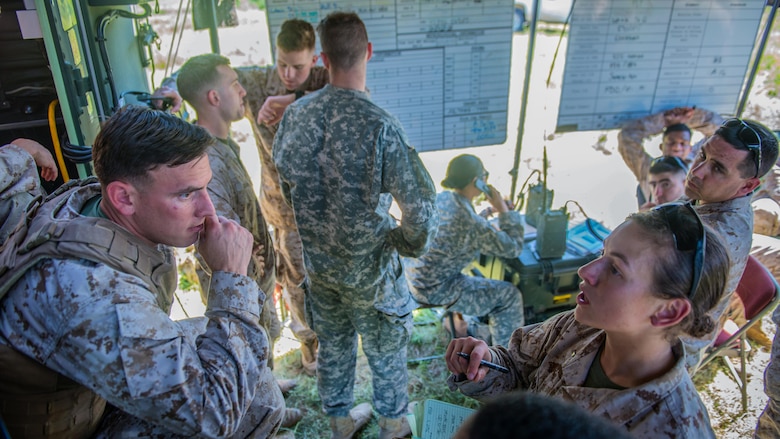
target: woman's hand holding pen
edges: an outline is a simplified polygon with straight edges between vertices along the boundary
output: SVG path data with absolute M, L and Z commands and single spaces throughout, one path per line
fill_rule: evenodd
M 448 369 L 455 375 L 464 375 L 467 380 L 474 381 L 482 381 L 490 369 L 487 367 L 481 367 L 480 363 L 483 359 L 489 361 L 493 359 L 487 344 L 483 341 L 471 337 L 453 339 L 449 344 L 445 357 Z M 469 359 L 466 359 L 458 353 L 468 354 Z

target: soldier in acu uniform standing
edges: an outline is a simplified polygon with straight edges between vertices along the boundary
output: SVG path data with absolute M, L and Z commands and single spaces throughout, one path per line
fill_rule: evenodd
M 292 205 L 304 249 L 304 259 L 311 286 L 306 296 L 307 318 L 319 338 L 318 385 L 324 411 L 331 419 L 332 438 L 350 438 L 370 417 L 370 407 L 364 404 L 352 409 L 358 334 L 373 374 L 374 405 L 379 415 L 380 438 L 404 437 L 411 432 L 405 417 L 408 402 L 406 352 L 412 324 L 411 312 L 417 305 L 410 295 L 398 255 L 418 256 L 425 251 L 436 224 L 435 191 L 431 178 L 405 134 L 397 119 L 371 101 L 366 90 L 366 67 L 372 51 L 364 24 L 356 14 L 335 12 L 323 19 L 318 26 L 324 64 L 330 75 L 330 84 L 318 91 L 309 94 L 287 107 L 277 133 L 273 152 L 283 192 Z M 388 212 L 394 197 L 403 213 L 400 226 Z

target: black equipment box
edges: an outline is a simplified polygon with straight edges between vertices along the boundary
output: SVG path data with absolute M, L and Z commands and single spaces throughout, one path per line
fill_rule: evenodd
M 482 255 L 468 267 L 470 274 L 508 281 L 518 287 L 522 294 L 524 303 L 526 324 L 540 322 L 553 315 L 575 307 L 580 281 L 577 271 L 580 267 L 597 258 L 603 247 L 601 242 L 611 232 L 602 225 L 593 221 L 581 223 L 568 229 L 566 249 L 562 257 L 553 259 L 542 259 L 538 257 L 535 237 L 527 237 L 522 254 L 517 258 L 508 259 Z

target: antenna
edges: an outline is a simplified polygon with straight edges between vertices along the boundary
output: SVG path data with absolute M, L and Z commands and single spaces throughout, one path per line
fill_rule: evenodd
M 542 185 L 542 196 L 543 194 L 542 203 L 542 210 L 539 214 L 543 214 L 548 211 L 552 200 L 550 200 L 550 204 L 548 204 L 547 179 L 547 175 L 548 163 L 547 156 L 546 143 L 543 147 L 543 169 L 542 176 L 543 174 Z M 546 139 L 546 133 L 545 136 Z
M 547 181 L 548 161 L 546 144 L 543 147 L 543 163 L 541 197 L 542 202 L 539 208 L 535 226 L 537 229 L 536 252 L 540 259 L 552 259 L 561 258 L 564 254 L 566 250 L 568 215 L 565 206 L 560 209 L 552 210 L 551 207 L 553 193 L 547 189 Z

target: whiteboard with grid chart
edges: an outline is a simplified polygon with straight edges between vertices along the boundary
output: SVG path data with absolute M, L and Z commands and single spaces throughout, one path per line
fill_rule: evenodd
M 723 0 L 692 1 L 680 0 L 576 0 L 573 10 L 556 132 L 617 128 L 622 122 L 680 106 L 697 106 L 722 114 L 734 114 L 751 57 L 764 5 L 762 0 L 741 1 Z
M 351 1 L 287 0 L 266 0 L 267 16 L 272 45 L 283 21 L 292 17 L 310 21 L 314 26 L 332 10 L 356 11 L 366 25 L 374 54 L 368 65 L 367 84 L 373 101 L 397 117 L 401 121 L 412 144 L 420 151 L 427 151 L 499 144 L 506 140 L 508 103 L 511 62 L 513 0 L 357 0 Z

